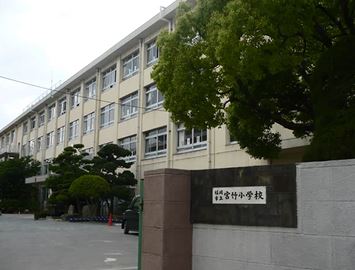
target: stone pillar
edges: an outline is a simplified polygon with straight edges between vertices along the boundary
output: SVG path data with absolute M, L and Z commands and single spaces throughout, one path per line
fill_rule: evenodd
M 190 222 L 190 172 L 185 170 L 169 169 L 161 169 L 152 171 L 145 172 L 144 185 L 143 239 L 142 248 L 142 270 L 192 270 L 192 225 Z

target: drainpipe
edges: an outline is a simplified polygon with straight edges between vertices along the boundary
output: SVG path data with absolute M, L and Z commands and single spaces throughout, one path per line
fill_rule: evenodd
M 172 30 L 172 24 L 171 20 L 165 18 L 163 14 L 163 13 L 166 8 L 167 7 L 160 6 L 160 20 L 164 21 L 168 23 L 168 32 L 171 32 Z

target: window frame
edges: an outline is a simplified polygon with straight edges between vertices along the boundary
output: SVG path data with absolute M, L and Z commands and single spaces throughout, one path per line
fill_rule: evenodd
M 46 134 L 46 147 L 47 149 L 54 145 L 54 131 L 52 131 Z
M 117 68 L 115 63 L 114 65 L 113 65 L 106 69 L 101 73 L 102 77 L 102 91 L 104 91 L 108 89 L 109 88 L 111 88 L 116 84 L 117 80 Z M 113 76 L 113 81 L 112 79 Z
M 133 76 L 139 72 L 139 50 L 137 50 L 127 56 L 122 60 L 122 79 L 124 80 L 129 78 Z M 135 64 L 136 62 L 136 66 Z
M 100 109 L 100 128 L 108 127 L 114 123 L 114 103 L 111 103 L 105 106 Z M 105 118 L 105 114 L 107 114 L 108 121 L 103 123 L 102 119 Z M 110 116 L 112 116 L 112 120 L 111 118 Z
M 70 94 L 70 105 L 71 109 L 73 109 L 79 106 L 80 104 L 80 88 L 81 87 L 77 88 L 73 91 Z
M 64 115 L 66 113 L 67 107 L 67 98 L 65 97 L 61 99 L 58 102 L 58 116 Z
M 132 154 L 129 156 L 122 158 L 124 160 L 129 162 L 136 161 L 137 143 L 137 134 L 125 137 L 118 139 L 118 140 L 117 144 L 121 147 L 130 151 L 131 151 Z M 134 151 L 132 151 L 132 145 L 134 145 Z
M 62 126 L 58 128 L 57 131 L 57 139 L 56 141 L 57 145 L 64 143 L 65 139 L 65 126 Z
M 135 117 L 138 113 L 138 91 L 135 91 L 135 92 L 128 95 L 120 99 L 121 114 L 120 117 L 121 120 L 126 120 Z M 128 106 L 128 112 L 126 115 L 125 112 L 127 112 L 127 111 L 126 107 Z M 134 102 L 136 103 L 134 106 Z
M 92 99 L 96 97 L 96 91 L 97 87 L 96 77 L 95 77 L 90 80 L 89 80 L 85 83 L 84 94 L 84 102 L 89 101 L 87 100 Z
M 176 129 L 177 133 L 177 151 L 178 153 L 198 150 L 202 150 L 207 148 L 207 142 L 208 138 L 207 129 L 197 129 L 193 128 L 190 130 L 186 129 L 184 125 L 183 124 L 179 124 Z M 187 131 L 191 133 L 190 137 L 191 141 L 186 141 L 190 143 L 187 143 L 181 144 L 181 142 L 185 142 L 186 140 L 186 133 Z M 197 131 L 198 132 L 202 133 L 201 134 L 200 136 L 195 136 Z M 200 139 L 196 142 L 195 141 L 195 137 Z M 181 140 L 181 136 L 183 136 L 183 140 Z M 203 140 L 203 137 L 205 137 L 205 140 Z
M 45 112 L 44 110 L 40 112 L 38 118 L 38 126 L 40 127 L 44 125 L 45 123 Z
M 164 102 L 164 97 L 159 90 L 156 85 L 157 84 L 152 84 L 146 87 L 145 88 L 145 111 L 149 111 L 162 107 Z M 148 105 L 148 100 L 151 99 L 147 96 L 151 95 L 153 97 L 151 97 L 153 100 L 154 96 L 153 92 L 156 92 L 155 97 L 156 100 L 152 104 Z M 159 101 L 159 97 L 163 98 Z
M 87 134 L 93 132 L 95 128 L 95 112 L 91 112 L 83 117 L 83 134 Z
M 38 117 L 34 116 L 30 118 L 30 129 L 31 131 L 36 128 L 37 120 L 36 122 L 37 119 L 36 118 Z
M 27 121 L 23 123 L 23 134 L 27 134 L 28 132 L 28 130 L 29 122 Z
M 41 151 L 43 148 L 43 136 L 39 136 L 41 137 L 37 137 L 36 142 L 36 149 L 37 153 Z
M 144 150 L 144 156 L 146 159 L 159 157 L 166 156 L 167 152 L 167 128 L 166 126 L 155 129 L 151 130 L 150 130 L 144 133 L 144 143 L 145 141 Z M 150 139 L 155 140 L 155 146 L 156 150 L 152 151 L 147 151 L 148 149 L 148 144 Z M 161 150 L 159 150 L 159 139 L 160 139 L 163 138 L 163 142 L 165 142 L 165 146 L 166 147 Z
M 68 138 L 69 141 L 74 139 L 78 137 L 79 135 L 79 119 L 78 119 L 76 120 L 75 120 L 69 123 Z
M 55 104 L 52 104 L 52 105 L 48 107 L 47 113 L 47 117 L 48 119 L 46 120 L 50 121 L 55 118 L 55 106 L 56 108 Z
M 146 66 L 148 67 L 156 63 L 159 58 L 159 51 L 156 40 L 151 40 L 153 41 L 148 42 L 146 46 L 146 55 L 147 53 Z M 150 55 L 151 55 L 150 51 L 152 51 L 152 59 L 149 59 Z

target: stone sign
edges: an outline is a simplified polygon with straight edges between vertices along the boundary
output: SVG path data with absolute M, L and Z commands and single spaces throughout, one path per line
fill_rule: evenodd
M 266 204 L 266 186 L 245 186 L 243 187 L 214 187 L 212 191 L 212 203 L 215 204 Z

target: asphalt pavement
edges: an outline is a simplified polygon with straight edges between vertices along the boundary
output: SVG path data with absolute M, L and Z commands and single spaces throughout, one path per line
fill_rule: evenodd
M 138 235 L 125 235 L 120 226 L 108 226 L 104 224 L 78 223 L 72 223 L 50 219 L 34 221 L 32 215 L 11 215 L 3 214 L 0 218 L 0 270 L 133 270 L 137 269 L 138 239 Z

